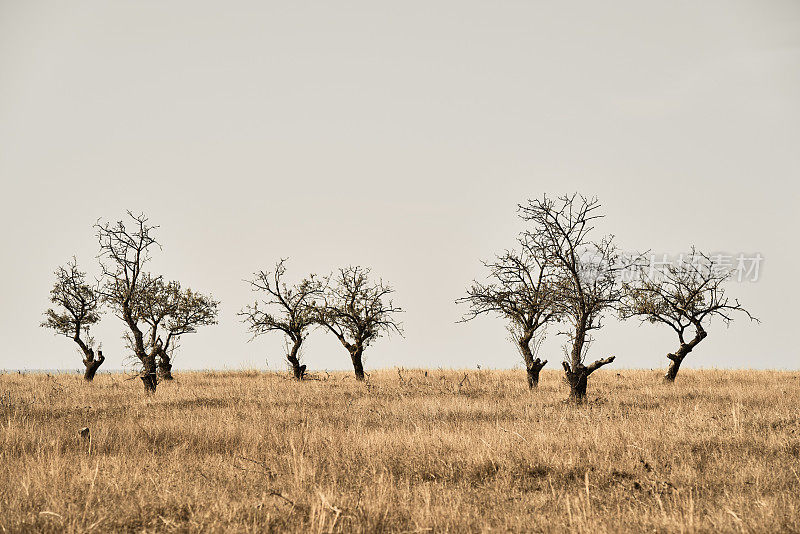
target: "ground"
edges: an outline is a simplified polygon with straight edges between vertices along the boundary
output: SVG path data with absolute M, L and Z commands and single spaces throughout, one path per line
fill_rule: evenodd
M 523 371 L 393 370 L 373 371 L 366 384 L 355 383 L 350 373 L 316 373 L 300 384 L 281 374 L 254 371 L 177 373 L 175 381 L 161 384 L 153 398 L 144 396 L 141 381 L 120 375 L 100 375 L 89 385 L 77 375 L 0 374 L 0 527 L 3 531 L 128 532 L 156 531 L 261 532 L 267 531 L 330 532 L 800 532 L 800 372 L 683 370 L 674 386 L 660 383 L 661 371 L 599 371 L 590 377 L 588 404 L 577 406 L 563 402 L 568 393 L 558 370 L 544 370 L 539 391 L 528 392 Z M 88 426 L 89 437 L 79 435 Z

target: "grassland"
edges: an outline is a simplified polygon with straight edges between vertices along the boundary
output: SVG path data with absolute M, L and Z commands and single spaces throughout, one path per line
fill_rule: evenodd
M 282 375 L 253 372 L 180 373 L 173 383 L 163 383 L 153 398 L 144 397 L 140 381 L 104 374 L 88 385 L 77 375 L 0 375 L 0 527 L 3 531 L 130 532 L 154 531 L 439 532 L 626 532 L 800 532 L 800 372 L 682 371 L 675 386 L 663 385 L 656 371 L 598 371 L 590 381 L 589 404 L 579 407 L 564 403 L 567 391 L 557 370 L 544 371 L 539 392 L 527 392 L 522 371 L 476 371 L 388 370 L 371 373 L 367 384 L 356 383 L 348 373 L 315 375 L 319 379 L 296 383 Z M 91 428 L 88 441 L 78 435 L 84 426 Z

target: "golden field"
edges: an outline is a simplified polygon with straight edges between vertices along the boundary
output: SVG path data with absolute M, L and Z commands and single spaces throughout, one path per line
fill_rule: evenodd
M 146 398 L 140 380 L 126 380 L 123 375 L 99 375 L 93 384 L 85 384 L 80 375 L 0 375 L 0 530 L 7 532 L 230 532 L 800 532 L 800 372 L 683 370 L 673 386 L 660 383 L 661 371 L 599 371 L 589 378 L 589 402 L 581 407 L 563 402 L 568 392 L 557 370 L 544 370 L 539 391 L 528 392 L 523 371 L 392 370 L 371 372 L 366 384 L 357 383 L 350 373 L 314 373 L 314 379 L 298 383 L 280 374 L 250 371 L 177 373 L 175 382 L 160 384 L 156 396 Z M 81 427 L 90 427 L 90 439 L 79 436 Z

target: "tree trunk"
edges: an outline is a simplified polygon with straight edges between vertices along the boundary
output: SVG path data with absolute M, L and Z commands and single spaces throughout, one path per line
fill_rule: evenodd
M 577 403 L 581 403 L 585 402 L 587 392 L 588 376 L 601 367 L 614 361 L 615 355 L 610 357 L 596 361 L 587 367 L 580 363 L 576 366 L 572 366 L 567 362 L 562 362 L 565 372 L 566 380 L 570 387 L 570 392 L 569 399 Z
M 93 381 L 96 373 L 99 368 L 105 360 L 101 350 L 97 351 L 98 356 L 95 360 L 94 353 L 90 348 L 89 352 L 83 361 L 85 368 L 84 379 L 89 382 Z
M 78 328 L 73 339 L 80 347 L 84 354 L 83 363 L 85 367 L 84 378 L 87 382 L 92 382 L 98 369 L 105 359 L 101 350 L 97 351 L 98 358 L 95 358 L 94 350 L 85 344 L 80 338 L 80 331 Z
M 542 361 L 540 358 L 534 358 L 530 345 L 533 334 L 531 331 L 526 331 L 518 340 L 518 344 L 526 366 L 528 386 L 530 390 L 538 387 L 539 375 L 541 370 L 547 362 L 547 360 Z
M 680 349 L 677 353 L 671 353 L 667 354 L 667 358 L 671 360 L 666 374 L 664 377 L 664 381 L 670 383 L 674 382 L 678 373 L 681 364 L 685 355 L 679 355 Z
M 105 360 L 101 350 L 97 350 L 98 357 L 94 358 L 94 351 L 89 348 L 83 361 L 84 367 L 85 365 L 84 379 L 89 382 L 93 381 L 96 373 L 99 368 Z
M 147 355 L 143 362 L 143 367 L 141 375 L 141 379 L 143 383 L 145 392 L 147 394 L 153 394 L 155 393 L 158 381 L 157 372 L 157 367 L 154 355 Z
M 172 367 L 171 360 L 167 353 L 165 351 L 161 351 L 159 356 L 158 367 L 158 376 L 160 380 L 173 380 L 174 378 L 171 372 Z
M 708 335 L 701 327 L 697 327 L 697 331 L 695 337 L 688 343 L 681 342 L 679 349 L 674 353 L 667 354 L 667 358 L 671 361 L 670 362 L 667 372 L 664 377 L 664 381 L 668 383 L 674 383 L 683 360 L 694 348 L 698 344 Z
M 582 352 L 586 336 L 585 317 L 581 317 L 577 323 L 575 335 L 570 355 L 570 363 L 562 362 L 565 370 L 565 378 L 570 387 L 569 399 L 577 403 L 585 402 L 589 372 L 582 362 Z
M 157 383 L 157 366 L 154 351 L 149 354 L 145 351 L 143 335 L 138 325 L 131 308 L 130 299 L 129 295 L 122 305 L 122 315 L 133 336 L 133 348 L 136 356 L 143 365 L 140 377 L 143 383 L 146 394 L 155 394 Z
M 574 402 L 579 403 L 585 402 L 587 392 L 588 378 L 587 368 L 580 363 L 576 368 L 570 368 L 564 361 L 566 380 L 570 387 L 569 399 Z
M 573 371 L 580 369 L 582 366 L 583 356 L 582 352 L 586 336 L 586 329 L 584 323 L 585 320 L 581 320 L 576 328 L 575 337 L 573 341 L 573 344 L 570 355 L 570 364 Z
M 361 381 L 365 381 L 365 375 L 362 360 L 363 348 L 354 346 L 350 351 L 352 361 L 354 369 L 356 380 Z
M 298 380 L 302 380 L 304 377 L 306 369 L 306 365 L 301 365 L 299 359 L 299 351 L 303 341 L 301 337 L 297 337 L 290 351 L 287 355 L 287 359 L 291 366 L 292 367 L 293 377 Z
M 528 385 L 529 389 L 534 389 L 538 387 L 540 371 L 544 367 L 548 360 L 543 361 L 538 358 L 536 358 L 530 365 L 526 365 L 527 369 L 527 377 Z

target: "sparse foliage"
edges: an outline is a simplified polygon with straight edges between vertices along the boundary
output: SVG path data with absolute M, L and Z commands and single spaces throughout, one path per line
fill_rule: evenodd
M 301 347 L 309 331 L 316 323 L 318 317 L 317 306 L 323 299 L 323 282 L 312 274 L 295 285 L 288 285 L 283 281 L 286 270 L 286 259 L 281 259 L 272 271 L 261 271 L 255 274 L 253 279 L 248 281 L 254 291 L 264 295 L 263 299 L 245 307 L 238 313 L 254 337 L 274 331 L 283 332 L 291 345 L 287 350 L 286 358 L 292 369 L 294 378 L 302 380 L 306 371 L 306 365 L 301 363 Z
M 643 321 L 667 325 L 676 332 L 680 345 L 675 352 L 666 354 L 670 362 L 665 378 L 666 382 L 674 382 L 683 360 L 707 335 L 706 326 L 715 317 L 720 318 L 726 325 L 732 323 L 734 313 L 740 312 L 752 320 L 759 321 L 736 300 L 731 301 L 725 294 L 724 285 L 733 273 L 693 247 L 682 263 L 667 265 L 663 272 L 652 272 L 640 267 L 638 280 L 625 286 L 626 294 L 621 310 L 622 317 L 639 317 Z M 687 341 L 687 329 L 694 334 Z
M 148 273 L 144 273 L 140 290 L 135 297 L 136 315 L 149 326 L 149 334 L 146 339 L 146 352 L 156 359 L 158 370 L 158 377 L 163 380 L 172 380 L 172 358 L 182 335 L 195 332 L 199 326 L 216 324 L 219 302 L 208 296 L 195 292 L 190 289 L 182 290 L 180 282 L 176 281 L 165 282 L 162 277 L 154 277 Z
M 98 347 L 95 355 L 94 339 L 90 336 L 90 327 L 100 321 L 100 296 L 96 287 L 87 283 L 86 274 L 78 269 L 76 259 L 74 258 L 64 266 L 60 266 L 55 272 L 56 281 L 51 291 L 51 302 L 57 307 L 48 309 L 45 313 L 45 319 L 40 325 L 74 340 L 83 353 L 84 375 L 85 380 L 92 381 L 98 369 L 106 359 Z
M 531 243 L 523 243 L 522 251 L 507 251 L 490 262 L 484 262 L 484 266 L 489 270 L 490 283 L 473 282 L 465 297 L 459 298 L 457 302 L 469 304 L 469 310 L 461 320 L 468 321 L 485 314 L 498 315 L 508 320 L 513 341 L 519 350 L 526 366 L 528 385 L 531 389 L 538 386 L 540 370 L 548 363 L 535 355 L 543 337 L 547 324 L 559 318 L 556 306 L 557 294 L 549 259 L 530 247 Z
M 182 334 L 195 333 L 198 326 L 216 324 L 219 303 L 212 298 L 188 289 L 183 291 L 179 282 L 173 281 L 167 282 L 160 276 L 153 275 L 143 270 L 150 258 L 152 247 L 161 247 L 151 233 L 159 227 L 150 225 L 145 214 L 136 215 L 129 211 L 129 226 L 123 221 L 95 225 L 100 248 L 99 258 L 103 274 L 102 298 L 125 323 L 129 329 L 125 336 L 141 366 L 141 377 L 146 393 L 155 393 L 159 377 L 171 380 L 171 356 Z M 148 330 L 147 339 L 142 329 Z
M 364 381 L 363 354 L 366 347 L 383 334 L 394 332 L 402 334 L 400 323 L 394 317 L 403 310 L 393 305 L 390 295 L 395 291 L 382 281 L 371 282 L 368 277 L 370 269 L 358 266 L 349 266 L 339 270 L 329 284 L 325 292 L 324 305 L 320 310 L 318 321 L 336 336 L 350 355 L 356 379 L 360 381 Z
M 523 234 L 523 241 L 552 266 L 556 277 L 559 311 L 571 326 L 571 331 L 567 333 L 571 346 L 566 360 L 562 362 L 570 389 L 570 398 L 579 402 L 585 400 L 588 376 L 601 367 L 614 361 L 614 356 L 597 360 L 588 365 L 585 364 L 586 351 L 591 341 L 591 332 L 601 328 L 604 315 L 616 307 L 623 295 L 619 271 L 625 267 L 622 255 L 613 240 L 613 236 L 607 236 L 597 241 L 591 239 L 595 221 L 601 218 L 599 201 L 595 198 L 587 198 L 574 194 L 552 199 L 546 196 L 519 206 L 520 216 L 533 226 Z
M 136 215 L 129 211 L 128 215 L 131 220 L 127 228 L 124 221 L 97 223 L 95 227 L 100 247 L 99 257 L 105 283 L 102 287 L 102 295 L 104 300 L 127 325 L 132 349 L 142 366 L 141 377 L 146 392 L 155 393 L 157 383 L 156 355 L 154 351 L 148 351 L 140 323 L 141 318 L 137 312 L 136 296 L 145 292 L 144 282 L 152 282 L 152 278 L 144 276 L 143 267 L 149 261 L 151 248 L 160 246 L 151 233 L 158 228 L 148 224 L 148 218 L 143 214 Z

